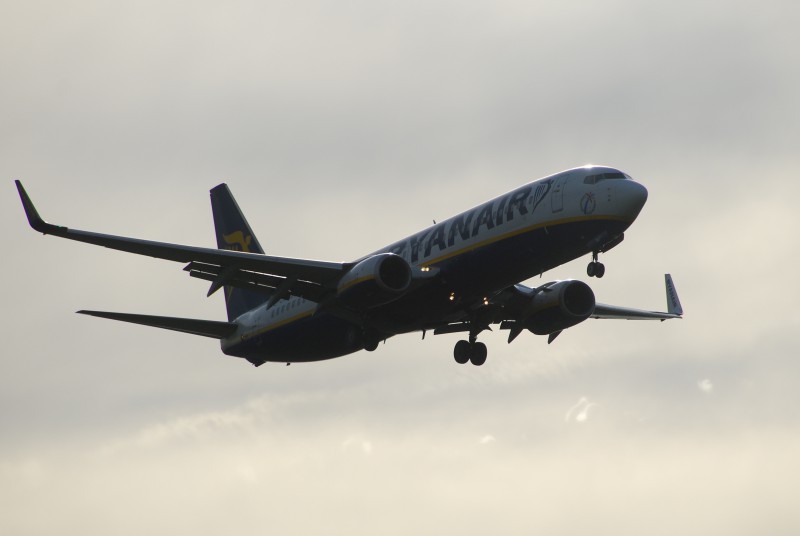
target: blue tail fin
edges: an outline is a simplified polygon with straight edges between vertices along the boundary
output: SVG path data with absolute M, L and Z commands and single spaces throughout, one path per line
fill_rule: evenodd
M 263 250 L 227 185 L 223 183 L 210 190 L 210 195 L 218 249 L 222 249 L 264 254 Z M 229 286 L 224 286 L 228 319 L 232 320 L 267 301 L 270 297 L 266 294 Z

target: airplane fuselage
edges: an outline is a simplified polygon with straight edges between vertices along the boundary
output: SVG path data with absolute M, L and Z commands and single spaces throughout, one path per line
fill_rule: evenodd
M 329 359 L 365 348 L 367 337 L 385 339 L 397 334 L 433 328 L 447 321 L 456 322 L 470 314 L 467 305 L 482 301 L 488 305 L 495 294 L 517 283 L 584 255 L 609 249 L 621 241 L 623 233 L 635 220 L 647 198 L 647 189 L 617 169 L 594 166 L 565 171 L 532 182 L 385 247 L 354 262 L 387 253 L 402 257 L 415 272 L 422 276 L 436 273 L 419 290 L 411 289 L 395 299 L 371 308 L 369 318 L 352 318 L 327 310 L 325 305 L 298 297 L 289 297 L 274 304 L 264 304 L 236 318 L 238 329 L 220 342 L 224 353 L 245 358 L 256 364 L 268 361 L 290 362 Z

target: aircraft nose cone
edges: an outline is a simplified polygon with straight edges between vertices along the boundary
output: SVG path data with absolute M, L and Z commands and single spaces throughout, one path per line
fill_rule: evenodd
M 648 195 L 647 189 L 643 185 L 631 180 L 619 183 L 617 191 L 621 204 L 621 208 L 624 215 L 632 220 L 636 218 L 646 202 Z

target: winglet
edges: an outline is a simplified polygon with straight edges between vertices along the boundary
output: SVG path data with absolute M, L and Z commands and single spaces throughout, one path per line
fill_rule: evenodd
M 671 274 L 665 274 L 665 281 L 667 301 L 668 311 L 670 314 L 674 314 L 679 316 L 683 315 L 683 309 L 678 296 Z
M 66 228 L 58 226 L 46 222 L 42 219 L 24 188 L 19 180 L 15 181 L 21 199 L 26 216 L 31 227 L 36 230 L 44 234 L 58 234 L 59 231 Z

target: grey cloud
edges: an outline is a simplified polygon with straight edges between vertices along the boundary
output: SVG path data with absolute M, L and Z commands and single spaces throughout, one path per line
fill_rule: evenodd
M 682 5 L 643 10 L 626 8 L 626 18 L 612 10 L 584 6 L 585 12 L 526 8 L 511 2 L 509 15 L 501 9 L 425 9 L 421 4 L 381 13 L 362 3 L 341 12 L 303 7 L 237 9 L 225 14 L 205 6 L 184 13 L 161 7 L 157 17 L 143 8 L 111 21 L 90 9 L 64 14 L 70 25 L 55 19 L 29 29 L 56 33 L 60 45 L 39 51 L 43 66 L 15 61 L 9 97 L 16 101 L 14 131 L 26 133 L 42 149 L 76 167 L 99 166 L 102 171 L 124 176 L 129 166 L 172 175 L 197 158 L 218 175 L 275 176 L 314 182 L 321 173 L 340 184 L 358 181 L 357 175 L 378 173 L 391 179 L 446 169 L 455 177 L 471 164 L 477 146 L 508 161 L 553 159 L 557 168 L 587 154 L 691 151 L 699 141 L 718 155 L 748 147 L 763 152 L 785 139 L 786 114 L 791 114 L 789 87 L 798 83 L 786 66 L 791 43 L 780 11 L 766 8 L 755 26 L 736 9 L 721 9 L 714 17 L 687 19 Z M 39 109 L 46 123 L 25 120 Z M 42 88 L 32 94 L 23 91 L 25 81 Z M 312 36 L 322 33 L 324 44 L 317 45 Z M 716 4 L 700 5 L 712 12 Z
M 132 4 L 25 2 L 9 7 L 1 25 L 0 156 L 8 183 L 0 200 L 0 222 L 7 231 L 0 293 L 5 339 L 0 365 L 0 499 L 10 512 L 0 522 L 2 533 L 156 533 L 272 530 L 280 533 L 341 532 L 583 533 L 600 528 L 623 534 L 796 532 L 792 490 L 798 437 L 795 404 L 796 253 L 791 245 L 800 225 L 794 211 L 798 93 L 796 7 L 792 2 L 701 2 L 646 6 L 620 0 L 603 4 L 372 2 Z M 619 165 L 647 184 L 651 200 L 621 246 L 606 255 L 607 277 L 591 283 L 601 301 L 653 308 L 663 304 L 662 272 L 673 271 L 688 316 L 680 322 L 653 324 L 586 322 L 549 345 L 527 333 L 508 346 L 500 333 L 485 333 L 490 359 L 480 370 L 452 364 L 452 337 L 397 336 L 376 352 L 310 365 L 252 367 L 223 356 L 213 342 L 74 316 L 79 307 L 221 318 L 222 305 L 176 266 L 36 235 L 25 224 L 11 179 L 22 178 L 48 220 L 81 228 L 203 245 L 213 243 L 206 190 L 226 179 L 271 253 L 346 261 L 530 179 L 585 162 Z M 545 280 L 584 275 L 584 258 L 545 275 Z M 592 406 L 581 425 L 563 419 L 582 397 Z

